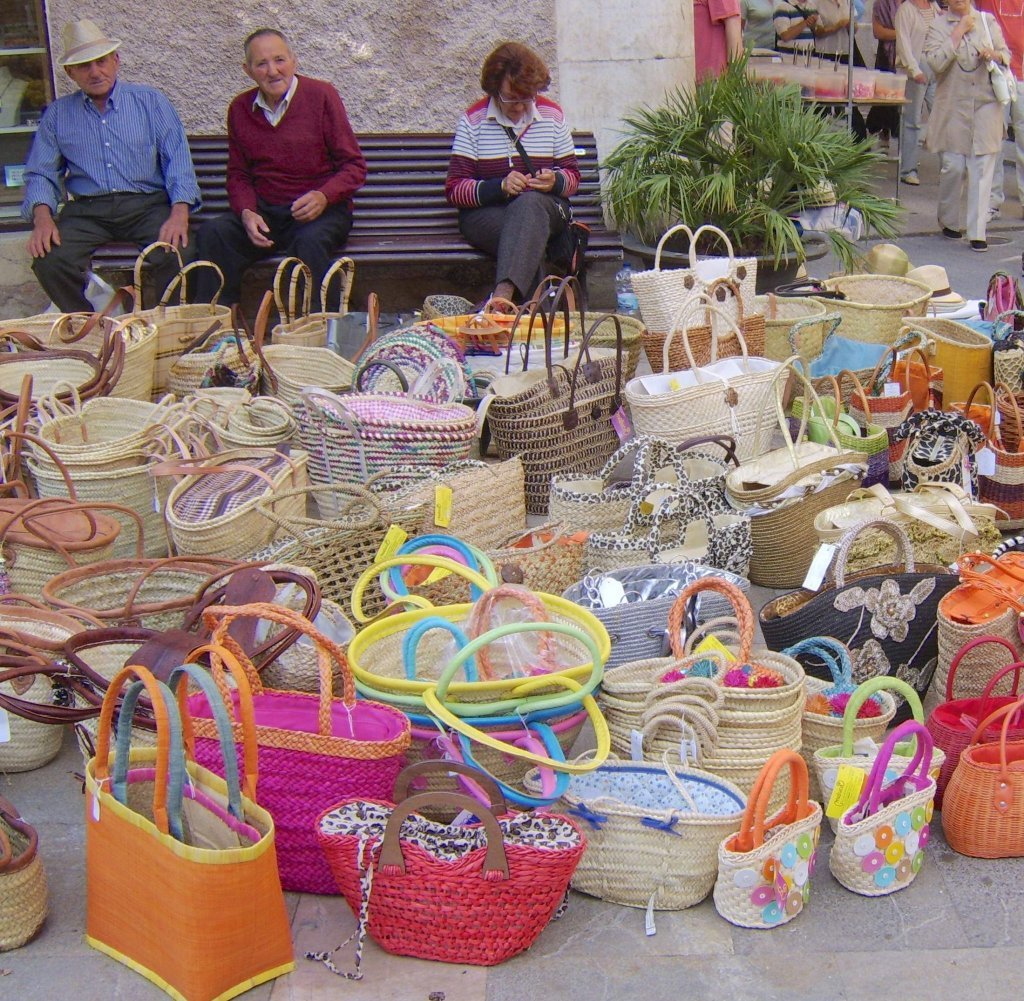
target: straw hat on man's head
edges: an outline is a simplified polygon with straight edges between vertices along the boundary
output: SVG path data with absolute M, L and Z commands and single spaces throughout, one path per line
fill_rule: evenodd
M 62 33 L 64 49 L 60 64 L 65 67 L 91 62 L 117 50 L 121 44 L 121 40 L 109 38 L 92 20 L 83 19 L 65 24 Z

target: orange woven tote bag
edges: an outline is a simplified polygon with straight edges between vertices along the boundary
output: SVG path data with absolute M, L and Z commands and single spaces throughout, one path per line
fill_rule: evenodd
M 971 745 L 964 750 L 945 792 L 941 814 L 944 832 L 950 847 L 961 854 L 983 858 L 1003 858 L 1024 856 L 1024 741 L 1007 741 L 1009 727 L 1024 708 L 1024 698 L 1004 706 L 983 720 L 975 731 Z M 999 740 L 995 743 L 980 744 L 987 729 L 1001 718 L 1002 722 Z
M 180 731 L 184 728 L 186 748 L 192 748 L 190 719 L 178 719 L 178 704 L 145 667 L 127 667 L 114 677 L 105 696 L 99 725 L 96 754 L 86 768 L 86 942 L 135 970 L 177 999 L 216 1001 L 231 998 L 295 968 L 289 926 L 276 865 L 274 824 L 269 814 L 242 794 L 234 799 L 240 818 L 232 829 L 218 816 L 234 798 L 231 786 L 195 763 L 186 753 L 184 781 L 189 794 L 182 803 L 182 775 L 178 775 L 177 796 L 169 795 L 168 781 L 181 757 Z M 157 727 L 157 747 L 127 750 L 127 778 L 118 797 L 119 771 L 109 756 L 112 718 L 123 687 L 137 677 L 152 703 Z M 138 689 L 130 685 L 121 715 L 125 751 Z M 256 762 L 254 720 L 245 725 L 245 762 Z M 196 847 L 213 843 L 227 829 L 237 832 L 231 847 Z M 178 815 L 187 818 L 187 827 L 176 837 L 170 832 Z M 246 786 L 252 788 L 255 779 L 247 766 Z M 173 744 L 174 728 L 179 734 L 176 748 Z

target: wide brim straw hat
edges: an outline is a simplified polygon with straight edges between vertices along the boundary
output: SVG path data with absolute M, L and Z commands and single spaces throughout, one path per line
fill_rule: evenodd
M 908 255 L 902 248 L 894 244 L 886 243 L 882 243 L 872 246 L 863 259 L 862 266 L 864 273 L 885 275 L 899 277 L 905 277 L 912 268 Z
M 925 265 L 913 269 L 907 273 L 906 277 L 919 281 L 929 286 L 933 291 L 930 301 L 933 304 L 962 304 L 966 301 L 963 296 L 951 289 L 949 278 L 944 267 L 936 265 Z
M 62 66 L 77 65 L 90 62 L 117 50 L 122 42 L 118 39 L 108 38 L 95 22 L 86 19 L 65 23 L 62 33 L 64 49 L 60 62 Z

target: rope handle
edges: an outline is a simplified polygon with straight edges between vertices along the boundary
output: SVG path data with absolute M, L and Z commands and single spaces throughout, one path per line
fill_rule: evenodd
M 835 586 L 839 589 L 845 587 L 848 569 L 847 565 L 854 543 L 863 532 L 870 530 L 880 530 L 895 540 L 898 552 L 902 559 L 902 570 L 907 573 L 914 573 L 916 566 L 912 542 L 903 527 L 894 521 L 881 518 L 865 519 L 852 527 L 843 534 L 834 562 L 833 575 Z
M 809 779 L 806 762 L 798 753 L 787 749 L 775 751 L 762 769 L 749 795 L 739 832 L 726 842 L 726 848 L 736 852 L 751 852 L 761 847 L 765 840 L 765 832 L 783 824 L 791 824 L 806 819 L 813 814 L 814 808 L 809 799 Z M 786 806 L 769 821 L 766 816 L 771 794 L 780 772 L 788 767 L 790 775 L 790 790 Z
M 1011 655 L 1011 662 L 1009 666 L 1013 667 L 1018 657 L 1017 649 L 1010 641 L 1003 637 L 992 635 L 987 635 L 973 638 L 959 649 L 950 664 L 946 683 L 945 698 L 948 703 L 955 700 L 954 687 L 954 682 L 960 664 L 964 657 L 973 650 L 983 645 L 992 644 L 1003 646 Z M 991 692 L 991 684 L 986 690 L 984 697 L 988 697 Z M 1015 689 L 1019 678 L 1015 680 Z

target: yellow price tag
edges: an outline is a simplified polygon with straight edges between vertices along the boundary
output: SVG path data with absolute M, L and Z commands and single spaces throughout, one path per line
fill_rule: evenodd
M 379 562 L 394 556 L 402 545 L 408 538 L 408 533 L 398 525 L 392 524 L 388 529 L 375 556 L 375 562 Z
M 704 652 L 716 652 L 720 654 L 729 662 L 734 662 L 736 658 L 735 654 L 726 647 L 723 643 L 713 636 L 708 636 L 699 644 L 694 648 L 693 653 L 698 654 Z
M 673 391 L 678 390 L 682 388 L 678 380 L 674 378 L 669 378 L 669 389 Z
M 860 769 L 849 765 L 839 765 L 838 776 L 826 809 L 826 815 L 831 818 L 839 818 L 852 806 L 857 802 L 867 778 L 866 773 Z
M 452 502 L 452 489 L 446 485 L 438 484 L 435 489 L 434 508 L 434 522 L 436 527 L 447 528 L 451 524 Z

